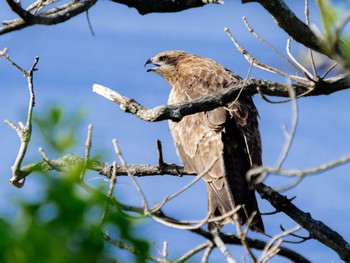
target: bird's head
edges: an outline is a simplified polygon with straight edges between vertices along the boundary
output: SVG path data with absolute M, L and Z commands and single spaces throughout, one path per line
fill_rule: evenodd
M 146 72 L 155 72 L 160 75 L 164 77 L 168 82 L 172 83 L 175 78 L 176 78 L 177 72 L 177 66 L 180 59 L 187 55 L 188 54 L 183 51 L 175 50 L 171 51 L 165 51 L 160 53 L 149 59 L 145 62 L 144 66 L 151 64 L 155 66 L 146 70 L 148 71 Z

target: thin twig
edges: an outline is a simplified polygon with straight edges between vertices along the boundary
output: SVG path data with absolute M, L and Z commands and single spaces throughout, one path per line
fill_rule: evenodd
M 300 63 L 294 57 L 291 52 L 291 46 L 290 48 L 291 40 L 292 39 L 288 39 L 287 42 L 286 47 L 286 51 L 288 55 L 300 70 L 298 71 L 302 74 L 308 79 L 311 80 L 313 80 L 313 77 L 311 73 Z
M 265 262 L 278 253 L 280 247 L 282 243 L 283 242 L 282 237 L 287 236 L 301 229 L 301 226 L 298 226 L 293 229 L 286 231 L 284 231 L 280 234 L 275 236 L 268 242 L 263 251 L 261 258 L 260 257 L 259 262 L 263 263 Z
M 140 186 L 134 177 L 134 175 L 127 169 L 127 165 L 122 155 L 116 139 L 113 139 L 112 142 L 113 143 L 115 152 L 120 160 L 122 165 L 126 170 L 128 174 L 128 175 L 132 181 L 140 195 L 142 200 L 142 206 L 144 207 L 145 211 L 145 215 L 148 215 L 149 213 L 149 206 L 146 198 Z
M 223 220 L 227 218 L 231 218 L 237 214 L 237 211 L 241 209 L 241 206 L 237 205 L 233 210 L 227 212 L 222 215 L 215 217 L 209 218 L 208 215 L 204 219 L 195 221 L 184 221 L 176 220 L 176 221 L 164 219 L 164 217 L 160 217 L 153 213 L 160 211 L 158 210 L 160 209 L 154 210 L 152 210 L 152 214 L 149 215 L 156 221 L 170 227 L 178 229 L 187 230 L 193 230 L 198 229 L 204 225 L 211 222 L 214 222 Z
M 38 147 L 40 148 L 38 149 L 42 156 L 44 161 L 53 169 L 58 170 L 56 171 L 60 171 L 61 170 L 57 167 L 55 165 L 51 160 L 52 159 L 49 159 L 46 153 L 42 147 Z
M 96 36 L 91 23 L 89 15 L 89 11 L 87 10 L 86 10 L 85 14 L 86 12 L 86 17 L 90 31 L 93 37 L 94 37 Z
M 111 198 L 112 198 L 114 189 L 116 182 L 116 173 L 118 165 L 117 162 L 113 162 L 113 170 L 112 175 L 110 179 L 110 181 L 108 193 L 108 197 Z M 101 216 L 100 220 L 100 224 L 101 226 L 103 222 L 108 213 L 109 209 L 109 204 L 110 203 L 106 202 L 105 207 Z
M 284 60 L 298 72 L 302 74 L 303 73 L 296 65 L 280 52 L 265 40 L 251 27 L 246 18 L 247 17 L 244 17 L 242 18 L 249 32 L 253 34 L 253 36 L 254 36 L 260 41 L 272 50 Z
M 205 175 L 209 172 L 219 159 L 220 158 L 218 158 L 214 160 L 202 173 L 197 175 L 196 178 L 182 188 L 178 191 L 172 195 L 171 196 L 167 196 L 164 200 L 169 201 L 178 196 L 188 189 L 198 181 Z M 165 201 L 161 202 L 164 203 L 164 202 Z
M 105 240 L 114 246 L 118 248 L 126 250 L 130 252 L 135 255 L 140 255 L 141 253 L 140 251 L 135 248 L 125 244 L 119 241 L 113 239 L 106 233 L 102 233 L 104 240 Z M 165 259 L 158 258 L 147 253 L 142 255 L 146 257 L 146 258 L 154 262 L 161 263 L 166 263 L 170 261 L 167 261 L 163 260 Z
M 328 68 L 325 72 L 321 78 L 322 79 L 323 79 L 335 68 L 338 64 L 338 62 L 336 62 Z
M 249 63 L 254 63 L 254 66 L 264 70 L 267 71 L 284 76 L 290 79 L 300 83 L 303 83 L 308 82 L 305 79 L 298 76 L 293 76 L 295 75 L 288 74 L 282 71 L 267 65 L 261 62 L 252 56 L 247 50 L 243 48 L 233 36 L 228 28 L 227 27 L 224 29 L 241 54 L 243 54 L 246 59 Z
M 202 244 L 201 244 L 194 248 L 189 251 L 178 259 L 173 262 L 175 263 L 180 263 L 184 262 L 199 252 L 211 246 L 211 243 L 206 242 Z
M 201 263 L 208 263 L 208 261 L 210 254 L 212 251 L 214 247 L 213 243 L 210 241 L 208 241 L 209 244 L 204 253 L 202 258 Z
M 264 166 L 266 167 L 256 167 L 251 169 L 247 172 L 247 176 L 248 178 L 252 176 L 255 177 L 258 175 L 267 173 L 269 174 L 273 174 L 282 175 L 288 177 L 296 177 L 299 181 L 306 176 L 312 175 L 319 174 L 328 170 L 336 167 L 350 162 L 350 156 L 346 156 L 346 157 L 341 158 L 326 164 L 320 165 L 314 168 L 297 170 L 292 170 L 280 169 L 272 167 Z M 282 191 L 286 190 L 295 185 L 295 183 L 292 183 L 292 184 L 280 189 L 278 189 L 278 191 Z
M 92 141 L 92 131 L 93 127 L 92 124 L 89 124 L 88 127 L 88 132 L 86 141 L 85 146 L 85 153 L 84 164 L 80 177 L 81 180 L 83 180 L 86 172 L 87 164 L 90 158 L 90 153 Z
M 157 150 L 158 160 L 158 164 L 160 167 L 164 165 L 164 162 L 162 149 L 162 145 L 160 140 L 157 140 L 156 143 Z
M 295 93 L 293 89 L 289 89 L 291 101 L 292 109 L 291 108 L 292 114 L 292 118 L 290 132 L 286 131 L 286 141 L 285 143 L 279 159 L 276 166 L 278 170 L 279 169 L 280 169 L 284 162 L 286 158 L 291 147 L 292 142 L 295 135 L 295 133 L 298 121 L 298 107 L 297 102 L 295 97 Z
M 243 247 L 247 253 L 250 257 L 250 258 L 253 263 L 257 262 L 257 260 L 254 254 L 248 244 L 246 240 L 246 235 L 243 230 L 242 227 L 242 225 L 239 219 L 237 214 L 234 214 L 232 218 L 236 228 L 237 234 L 237 235 L 239 238 Z M 247 225 L 247 230 L 249 227 L 249 225 Z
M 166 241 L 164 241 L 163 244 L 162 257 L 163 255 L 164 260 L 167 260 L 168 254 L 168 242 Z
M 314 77 L 315 78 L 317 78 L 317 72 L 314 58 L 312 49 L 308 47 L 310 59 L 312 68 L 313 69 Z M 305 16 L 306 24 L 309 28 L 310 26 L 309 5 L 309 1 L 307 0 L 305 0 Z

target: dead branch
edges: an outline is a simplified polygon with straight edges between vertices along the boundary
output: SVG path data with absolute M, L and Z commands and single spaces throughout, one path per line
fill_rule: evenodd
M 166 119 L 170 119 L 174 121 L 180 121 L 184 116 L 204 111 L 208 111 L 220 106 L 224 106 L 235 99 L 241 91 L 241 96 L 253 95 L 259 92 L 265 95 L 281 97 L 289 97 L 289 89 L 294 89 L 296 98 L 300 95 L 309 96 L 328 95 L 332 93 L 350 88 L 350 79 L 349 74 L 343 74 L 323 80 L 321 78 L 318 82 L 307 85 L 295 84 L 285 84 L 259 79 L 253 79 L 245 80 L 230 86 L 222 91 L 207 97 L 193 100 L 189 102 L 182 103 L 171 105 L 164 105 L 149 109 L 144 107 L 134 100 L 126 97 L 110 89 L 98 84 L 93 84 L 93 91 L 102 96 L 118 104 L 123 111 L 130 113 L 143 120 L 151 122 L 161 121 Z

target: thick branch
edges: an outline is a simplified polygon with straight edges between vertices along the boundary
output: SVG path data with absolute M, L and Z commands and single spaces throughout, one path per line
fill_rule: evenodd
M 209 0 L 149 0 L 145 1 L 133 0 L 111 0 L 114 2 L 126 5 L 129 7 L 136 8 L 139 13 L 143 15 L 150 13 L 169 12 L 176 12 L 192 8 L 200 7 L 206 4 L 211 3 L 221 3 L 221 1 Z
M 12 11 L 13 11 L 20 17 L 16 19 L 8 21 L 3 21 L 4 26 L 0 29 L 0 35 L 27 27 L 35 24 L 50 25 L 61 23 L 74 17 L 90 9 L 98 0 L 89 0 L 73 1 L 50 9 L 42 13 L 34 14 L 20 6 L 20 4 L 13 0 L 6 0 Z M 199 7 L 212 3 L 220 4 L 224 2 L 220 0 L 184 0 L 186 1 L 178 0 L 149 0 L 145 1 L 133 0 L 111 0 L 114 2 L 126 5 L 137 9 L 139 13 L 143 15 L 145 14 L 157 12 L 178 12 L 187 9 Z
M 310 233 L 311 237 L 319 241 L 332 249 L 337 252 L 341 259 L 346 262 L 350 262 L 350 244 L 345 241 L 338 233 L 330 228 L 322 222 L 317 220 L 313 219 L 310 213 L 304 212 L 295 206 L 287 197 L 280 194 L 264 184 L 260 183 L 256 188 L 262 198 L 268 201 L 279 211 L 283 212 L 304 228 Z
M 317 83 L 309 82 L 309 86 L 298 84 L 293 84 L 289 85 L 260 79 L 252 79 L 246 80 L 231 86 L 220 92 L 207 97 L 193 100 L 189 102 L 157 107 L 150 109 L 144 107 L 134 100 L 121 95 L 110 89 L 97 84 L 93 84 L 93 91 L 120 105 L 121 109 L 134 115 L 143 120 L 152 122 L 161 121 L 166 119 L 170 119 L 174 121 L 180 121 L 184 116 L 204 111 L 211 110 L 220 106 L 223 106 L 237 98 L 242 88 L 243 89 L 241 96 L 253 95 L 258 93 L 258 87 L 260 92 L 266 95 L 282 97 L 289 97 L 289 89 L 291 88 L 295 91 L 296 97 L 309 91 L 305 96 L 327 95 L 338 91 L 350 88 L 350 80 L 349 75 L 346 74 L 324 80 L 320 79 Z
M 21 180 L 29 175 L 33 172 L 41 172 L 48 171 L 52 170 L 63 171 L 67 170 L 70 166 L 79 166 L 83 167 L 85 162 L 85 158 L 81 157 L 72 154 L 68 154 L 64 156 L 54 160 L 50 160 L 50 163 L 44 162 L 35 163 L 26 165 L 22 167 L 20 172 L 21 176 L 16 179 Z M 127 170 L 131 173 L 135 176 L 165 175 L 169 174 L 180 177 L 184 175 L 190 175 L 185 172 L 182 166 L 178 166 L 173 164 L 167 164 L 165 163 L 160 166 L 148 165 L 149 164 L 139 165 L 134 165 L 132 164 L 128 165 L 126 170 L 125 167 L 119 166 L 115 170 L 116 176 L 122 176 L 127 175 Z M 113 171 L 113 166 L 110 164 L 93 160 L 88 160 L 86 164 L 86 169 L 92 170 L 97 172 L 102 175 L 111 178 Z
M 50 25 L 56 24 L 64 22 L 81 13 L 86 11 L 95 4 L 98 0 L 89 0 L 73 1 L 51 9 L 45 12 L 35 15 L 24 9 L 16 2 L 12 0 L 6 0 L 11 9 L 21 18 L 18 18 L 10 21 L 6 21 L 5 26 L 0 29 L 0 35 L 6 33 L 24 28 L 35 24 Z

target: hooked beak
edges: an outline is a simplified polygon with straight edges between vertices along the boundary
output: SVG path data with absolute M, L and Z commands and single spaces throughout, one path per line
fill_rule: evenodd
M 146 67 L 146 65 L 151 64 L 155 65 L 156 67 L 151 68 L 147 69 L 147 72 L 157 71 L 155 70 L 160 66 L 157 64 L 153 63 L 152 58 L 150 58 L 145 62 L 144 67 Z

